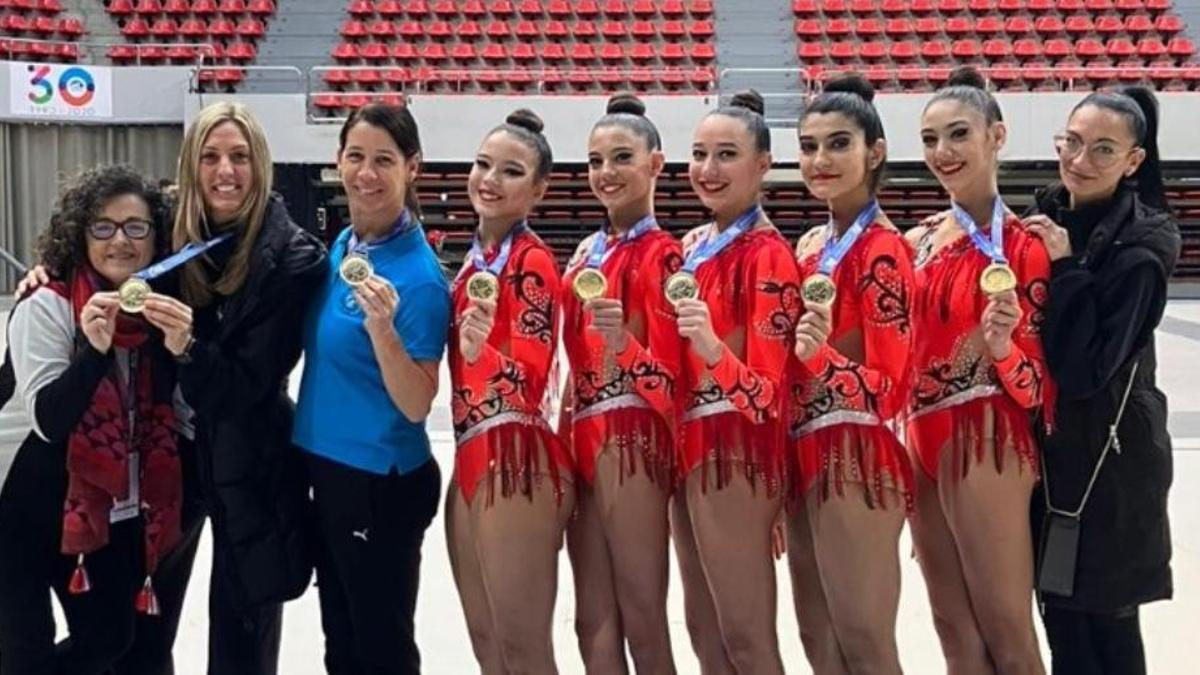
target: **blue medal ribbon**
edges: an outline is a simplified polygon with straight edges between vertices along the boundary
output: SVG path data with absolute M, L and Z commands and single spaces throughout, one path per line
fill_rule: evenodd
M 347 245 L 347 253 L 366 256 L 370 250 L 378 248 L 406 234 L 416 227 L 418 221 L 412 217 L 406 208 L 386 236 L 367 242 L 359 241 L 356 233 L 352 230 Z
M 973 242 L 977 249 L 989 257 L 994 264 L 1003 265 L 1007 264 L 1003 246 L 1003 228 L 1005 213 L 1005 207 L 1001 198 L 998 194 L 994 201 L 990 225 L 990 240 L 985 237 L 978 225 L 969 213 L 959 205 L 952 201 L 952 212 L 956 220 Z
M 135 273 L 131 276 L 145 281 L 149 281 L 166 273 L 202 254 L 231 238 L 234 232 L 230 231 L 205 242 L 190 242 L 174 254 Z
M 616 250 L 620 245 L 634 240 L 658 226 L 655 216 L 651 214 L 640 219 L 635 225 L 622 235 L 610 250 L 607 246 L 608 232 L 609 228 L 607 225 L 602 227 L 594 239 L 591 251 L 585 265 L 590 268 L 599 268 L 612 252 Z
M 711 236 L 689 253 L 683 265 L 682 271 L 694 274 L 697 268 L 717 255 L 725 248 L 755 224 L 761 215 L 761 208 L 760 204 L 755 204 L 741 215 L 729 226 L 725 230 L 715 237 Z
M 478 231 L 476 233 L 468 257 L 473 263 L 475 268 L 479 271 L 487 271 L 495 276 L 499 277 L 510 256 L 513 239 L 527 228 L 527 221 L 522 221 L 512 228 L 501 243 L 499 252 L 490 265 L 486 262 Z
M 859 213 L 849 228 L 835 241 L 836 227 L 831 216 L 829 224 L 829 233 L 824 245 L 818 266 L 818 272 L 831 278 L 837 266 L 868 226 L 872 224 L 880 211 L 877 200 L 872 199 Z

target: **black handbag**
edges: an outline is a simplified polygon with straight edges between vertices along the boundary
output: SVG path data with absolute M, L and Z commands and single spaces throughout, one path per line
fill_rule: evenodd
M 1110 451 L 1121 452 L 1118 428 L 1125 411 L 1139 364 L 1135 362 L 1113 423 L 1109 427 L 1109 434 L 1078 505 L 1074 510 L 1067 510 L 1053 506 L 1051 498 L 1049 471 L 1043 473 L 1043 494 L 1045 498 L 1046 513 L 1040 544 L 1039 566 L 1037 572 L 1036 587 L 1039 592 L 1070 598 L 1074 592 L 1079 546 L 1081 519 L 1101 469 Z

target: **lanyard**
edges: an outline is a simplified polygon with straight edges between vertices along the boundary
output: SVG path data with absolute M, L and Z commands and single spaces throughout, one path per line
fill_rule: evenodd
M 202 254 L 232 237 L 233 232 L 227 232 L 205 242 L 190 242 L 176 253 L 135 273 L 131 276 L 147 281 L 160 276 Z
M 522 221 L 511 229 L 502 242 L 498 254 L 491 264 L 487 263 L 484 257 L 482 245 L 477 230 L 468 257 L 473 262 L 476 269 L 480 271 L 486 271 L 498 277 L 509 259 L 511 252 L 512 243 L 515 237 L 526 229 L 527 225 L 526 221 Z
M 694 273 L 698 267 L 716 256 L 725 248 L 757 222 L 761 213 L 761 205 L 755 204 L 736 219 L 733 223 L 717 236 L 710 236 L 687 256 L 683 266 L 683 272 Z
M 359 242 L 357 234 L 352 231 L 347 246 L 348 251 L 352 254 L 366 255 L 371 249 L 379 248 L 411 231 L 416 226 L 417 221 L 411 217 L 409 212 L 406 208 L 399 218 L 393 225 L 388 234 L 381 238 L 367 242 Z
M 619 237 L 615 245 L 611 248 L 607 247 L 608 231 L 608 226 L 603 226 L 594 240 L 590 254 L 585 265 L 590 268 L 599 268 L 620 245 L 634 240 L 658 226 L 655 216 L 651 214 L 642 218 L 629 230 Z
M 993 263 L 1001 265 L 1007 264 L 1003 246 L 1003 228 L 1005 209 L 1002 199 L 997 194 L 993 206 L 990 227 L 991 240 L 986 239 L 978 225 L 967 211 L 956 203 L 952 201 L 952 211 L 956 220 L 972 240 L 977 249 L 989 257 Z
M 818 269 L 821 274 L 832 277 L 837 266 L 856 241 L 869 225 L 873 223 L 879 211 L 878 201 L 872 199 L 860 212 L 851 225 L 843 235 L 835 240 L 836 229 L 831 217 L 829 225 L 829 235 L 826 240 L 820 259 Z

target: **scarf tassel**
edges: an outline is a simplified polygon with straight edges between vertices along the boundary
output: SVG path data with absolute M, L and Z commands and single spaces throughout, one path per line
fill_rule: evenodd
M 84 564 L 84 554 L 80 553 L 77 558 L 77 564 L 69 580 L 68 589 L 69 593 L 73 595 L 78 595 L 86 593 L 91 590 L 91 586 L 90 579 Z
M 143 586 L 138 593 L 136 598 L 135 605 L 138 612 L 149 616 L 159 616 L 161 611 L 158 599 L 152 585 L 151 577 L 148 575 L 145 580 Z

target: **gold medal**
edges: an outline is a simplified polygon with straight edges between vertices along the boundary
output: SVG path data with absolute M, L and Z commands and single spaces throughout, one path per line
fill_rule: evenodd
M 998 294 L 1013 290 L 1017 287 L 1017 279 L 1015 274 L 1008 264 L 994 263 L 987 266 L 980 275 L 979 284 L 982 291 L 989 296 Z
M 469 299 L 479 301 L 495 301 L 499 291 L 499 281 L 495 274 L 487 271 L 479 271 L 471 275 L 467 280 L 466 293 Z
M 836 286 L 827 274 L 817 273 L 806 278 L 802 285 L 801 293 L 803 301 L 807 305 L 831 306 L 836 296 Z
M 373 275 L 373 267 L 367 258 L 360 254 L 356 254 L 352 253 L 344 258 L 339 268 L 339 272 L 342 279 L 351 286 L 358 286 L 363 284 Z
M 148 296 L 151 292 L 151 288 L 146 281 L 138 277 L 130 277 L 118 288 L 120 310 L 130 313 L 138 313 L 143 310 Z
M 692 273 L 684 271 L 673 273 L 664 284 L 664 291 L 668 300 L 673 306 L 677 306 L 682 299 L 697 299 L 699 295 L 698 282 Z
M 607 280 L 604 274 L 597 269 L 585 266 L 575 277 L 573 281 L 573 289 L 577 297 L 583 302 L 602 297 L 607 289 Z

